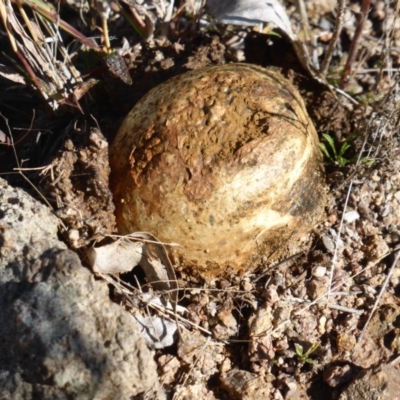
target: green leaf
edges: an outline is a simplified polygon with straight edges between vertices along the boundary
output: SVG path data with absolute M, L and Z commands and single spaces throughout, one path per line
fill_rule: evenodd
M 328 159 L 332 161 L 332 157 L 329 153 L 324 143 L 319 143 L 319 145 L 322 151 Z
M 352 142 L 361 135 L 357 132 L 354 132 L 352 133 L 346 137 L 345 142 L 349 142 L 348 143 Z
M 347 142 L 346 141 L 341 145 L 339 153 L 339 157 L 344 155 L 344 153 L 352 146 Z
M 315 352 L 316 349 L 320 347 L 321 343 L 322 342 L 318 341 L 312 344 L 312 345 L 306 353 L 306 356 L 308 356 L 314 352 Z
M 300 344 L 296 343 L 294 344 L 295 348 L 295 351 L 298 357 L 301 359 L 304 357 L 303 352 L 303 348 Z
M 323 134 L 323 136 L 331 148 L 333 152 L 335 160 L 337 157 L 337 152 L 336 147 L 334 141 L 334 140 L 331 136 L 327 134 Z

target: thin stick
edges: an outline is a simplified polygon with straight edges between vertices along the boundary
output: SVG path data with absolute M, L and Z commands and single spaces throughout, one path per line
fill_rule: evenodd
M 361 4 L 361 10 L 359 19 L 354 35 L 353 39 L 351 43 L 348 56 L 344 70 L 342 76 L 342 87 L 344 87 L 349 80 L 349 76 L 351 72 L 353 63 L 354 63 L 359 45 L 360 40 L 364 26 L 365 22 L 367 18 L 370 7 L 371 0 L 363 0 Z
M 325 77 L 330 64 L 333 52 L 338 40 L 339 35 L 342 29 L 344 11 L 345 7 L 345 0 L 339 0 L 338 5 L 337 16 L 335 24 L 335 28 L 326 53 L 320 69 L 321 75 Z
M 366 311 L 362 310 L 351 308 L 346 307 L 334 304 L 328 304 L 328 306 L 329 308 L 344 312 L 360 315 L 361 315 Z

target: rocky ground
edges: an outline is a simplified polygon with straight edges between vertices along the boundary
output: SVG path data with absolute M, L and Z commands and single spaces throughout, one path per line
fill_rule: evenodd
M 73 56 L 86 81 L 100 79 L 82 98 L 70 97 L 53 112 L 32 87 L 2 78 L 0 136 L 0 175 L 13 187 L 22 188 L 50 209 L 59 223 L 59 245 L 52 231 L 49 248 L 73 249 L 87 268 L 77 271 L 78 259 L 68 264 L 71 275 L 87 282 L 87 291 L 100 291 L 103 307 L 97 307 L 88 301 L 96 326 L 106 325 L 101 314 L 130 313 L 140 321 L 152 317 L 151 323 L 168 320 L 168 341 L 148 339 L 157 368 L 158 377 L 167 398 L 180 399 L 392 399 L 399 398 L 400 312 L 399 292 L 400 284 L 400 163 L 399 104 L 400 2 L 373 1 L 362 32 L 351 75 L 341 82 L 356 30 L 361 1 L 345 1 L 343 26 L 328 69 L 327 83 L 309 76 L 299 61 L 288 38 L 281 32 L 239 26 L 211 25 L 203 13 L 195 15 L 183 7 L 163 29 L 159 23 L 159 8 L 146 8 L 146 2 L 140 2 L 139 12 L 147 12 L 158 28 L 146 42 L 113 13 L 109 23 L 113 48 L 121 48 L 132 84 L 128 84 L 100 61 L 78 53 Z M 108 184 L 108 146 L 124 116 L 147 91 L 168 78 L 185 71 L 209 65 L 238 61 L 276 68 L 298 86 L 326 151 L 326 172 L 329 197 L 324 220 L 315 230 L 308 250 L 272 265 L 267 261 L 251 273 L 240 275 L 229 273 L 206 282 L 186 271 L 178 271 L 179 297 L 178 316 L 153 299 L 164 297 L 148 289 L 141 266 L 122 276 L 88 273 L 90 266 L 85 254 L 86 247 L 104 241 L 104 236 L 115 232 L 114 206 Z M 335 1 L 307 1 L 305 5 L 306 20 L 292 1 L 284 4 L 294 30 L 316 60 L 322 63 L 335 29 Z M 9 251 L 10 239 L 6 235 L 7 229 L 29 229 L 18 225 L 31 207 L 14 204 L 10 186 L 2 185 L 3 203 L 0 215 L 0 248 L 3 265 L 9 268 L 15 257 L 22 266 L 46 251 L 46 247 L 21 258 L 22 246 Z M 51 387 L 48 397 L 65 390 L 65 376 L 59 377 L 50 361 L 61 356 L 53 350 L 38 360 L 48 374 L 27 374 L 16 359 L 12 371 L 0 359 L 0 381 L 9 388 L 15 380 L 23 381 L 24 398 L 34 398 L 33 391 L 25 385 L 40 383 Z M 118 354 L 127 351 L 114 331 L 109 338 L 101 327 L 98 341 L 110 341 L 114 356 L 103 378 L 116 362 L 125 371 L 131 359 Z M 53 274 L 40 279 L 14 271 L 14 275 L 3 274 L 1 286 L 18 281 L 25 282 L 15 293 L 33 283 L 55 284 Z M 63 4 L 60 16 L 78 28 L 86 31 L 74 4 Z M 164 398 L 160 390 L 147 392 L 149 371 L 132 393 L 144 392 L 139 398 Z M 129 390 L 122 383 L 89 392 L 111 398 L 109 390 Z M 40 331 L 32 342 L 31 353 L 42 351 L 40 345 L 49 338 Z M 28 310 L 44 295 L 26 291 Z M 17 319 L 28 312 L 11 301 L 12 317 Z M 80 320 L 92 318 L 72 313 L 70 325 L 76 330 Z M 24 330 L 0 330 L 2 336 L 24 336 Z M 13 223 L 7 218 L 11 205 L 19 210 Z M 94 14 L 82 11 L 82 20 L 95 22 Z M 6 352 L 8 361 L 15 354 L 25 354 L 18 346 L 15 352 Z M 50 254 L 44 265 L 61 263 Z M 178 317 L 182 325 L 178 334 L 174 327 Z M 84 357 L 86 365 L 102 362 Z M 85 287 L 74 290 L 85 298 Z M 128 324 L 122 315 L 118 324 Z M 34 242 L 28 241 L 24 246 L 35 247 Z M 121 371 L 120 382 L 128 379 Z M 2 297 L 6 305 L 8 300 L 4 290 Z M 0 40 L 8 48 L 4 35 Z M 38 236 L 50 234 L 37 231 Z M 62 292 L 60 298 L 71 296 Z

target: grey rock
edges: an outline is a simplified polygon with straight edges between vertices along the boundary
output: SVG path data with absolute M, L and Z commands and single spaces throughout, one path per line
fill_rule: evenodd
M 127 399 L 157 387 L 156 365 L 150 352 L 128 313 L 110 301 L 108 287 L 104 282 L 96 280 L 91 272 L 82 266 L 78 256 L 57 239 L 57 220 L 48 209 L 19 189 L 11 188 L 0 178 L 0 399 Z M 164 398 L 160 391 L 157 398 Z

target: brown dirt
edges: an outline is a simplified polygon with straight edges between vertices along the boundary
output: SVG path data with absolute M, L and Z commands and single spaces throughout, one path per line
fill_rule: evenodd
M 65 234 L 70 246 L 75 249 L 90 245 L 97 238 L 98 234 L 110 233 L 115 231 L 114 205 L 109 185 L 109 177 L 110 173 L 108 149 L 108 144 L 98 128 L 92 128 L 88 130 L 82 129 L 73 129 L 59 153 L 42 173 L 45 178 L 41 182 L 44 192 L 50 196 L 49 200 L 55 202 L 55 213 L 64 223 L 67 228 Z

